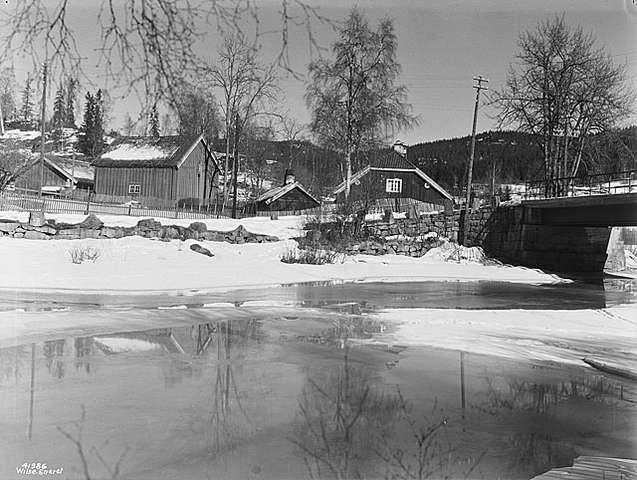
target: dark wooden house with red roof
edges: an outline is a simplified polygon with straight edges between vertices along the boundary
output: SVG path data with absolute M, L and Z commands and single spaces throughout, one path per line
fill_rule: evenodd
M 95 194 L 100 195 L 133 198 L 160 199 L 167 203 L 182 205 L 202 205 L 212 203 L 216 193 L 215 185 L 219 171 L 218 163 L 206 143 L 202 135 L 195 137 L 173 136 L 149 137 L 120 137 L 111 144 L 108 150 L 93 162 L 95 169 Z
M 350 200 L 356 201 L 371 202 L 383 199 L 392 199 L 397 202 L 404 199 L 434 205 L 443 206 L 454 201 L 448 192 L 395 149 L 388 149 L 367 154 L 366 165 L 352 175 L 350 186 Z M 345 198 L 345 182 L 341 182 L 333 192 L 337 202 L 342 202 Z

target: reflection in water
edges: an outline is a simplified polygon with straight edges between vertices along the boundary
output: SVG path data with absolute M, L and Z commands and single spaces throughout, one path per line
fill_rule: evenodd
M 623 386 L 610 381 L 601 376 L 583 377 L 565 382 L 545 383 L 522 380 L 517 378 L 507 379 L 502 379 L 503 385 L 496 384 L 496 379 L 486 376 L 485 381 L 487 385 L 486 401 L 475 405 L 474 408 L 493 415 L 499 414 L 503 410 L 517 410 L 530 411 L 540 414 L 548 414 L 551 407 L 565 401 L 578 398 L 600 403 L 616 406 L 619 400 L 623 399 L 624 393 Z
M 546 433 L 530 432 L 531 433 L 518 433 L 507 437 L 507 442 L 511 447 L 512 451 L 507 469 L 509 475 L 515 472 L 518 476 L 522 473 L 529 478 L 546 471 L 555 466 L 562 466 L 571 465 L 573 460 L 578 455 L 573 447 L 557 442 L 550 433 Z
M 294 433 L 292 441 L 299 449 L 311 478 L 335 478 L 340 479 L 365 477 L 370 467 L 369 462 L 374 454 L 384 447 L 381 440 L 387 437 L 390 433 L 393 422 L 399 413 L 399 401 L 397 396 L 388 394 L 371 387 L 371 372 L 364 366 L 350 364 L 347 345 L 344 352 L 342 365 L 328 372 L 318 372 L 308 378 L 299 401 L 299 424 Z
M 65 365 L 64 360 L 64 352 L 65 342 L 64 338 L 59 340 L 45 341 L 43 347 L 43 354 L 47 360 L 46 365 L 49 372 L 54 378 L 62 379 L 64 375 L 64 369 Z
M 367 366 L 353 363 L 350 359 L 349 347 L 345 344 L 342 363 L 328 372 L 317 372 L 308 377 L 299 401 L 298 422 L 291 439 L 304 461 L 309 477 L 325 479 L 378 478 L 381 471 L 386 479 L 398 480 L 436 478 L 449 478 L 453 461 L 451 444 L 442 440 L 441 434 L 446 430 L 448 419 L 434 402 L 431 416 L 419 418 L 415 416 L 398 388 L 388 391 L 379 383 L 372 370 Z M 469 463 L 470 472 L 477 464 L 477 460 Z
M 108 469 L 121 464 L 121 478 L 154 478 L 168 468 L 165 478 L 205 478 L 205 472 L 215 472 L 212 478 L 384 478 L 388 479 L 457 478 L 528 478 L 544 470 L 566 464 L 585 451 L 603 455 L 627 456 L 634 443 L 628 430 L 634 415 L 631 384 L 574 368 L 533 369 L 519 362 L 475 356 L 475 363 L 457 352 L 412 347 L 406 350 L 371 349 L 361 341 L 354 346 L 347 340 L 353 337 L 367 338 L 384 327 L 365 316 L 352 315 L 334 322 L 318 318 L 307 328 L 300 328 L 299 322 L 253 319 L 220 320 L 193 325 L 52 341 L 0 350 L 0 418 L 4 419 L 0 453 L 13 461 L 27 451 L 36 454 L 51 451 L 71 468 L 82 468 L 75 442 L 83 431 L 82 447 L 90 458 L 91 478 L 109 478 Z M 78 420 L 80 404 L 87 406 L 88 421 Z M 192 471 L 180 472 L 184 459 L 193 460 Z M 466 416 L 462 418 L 462 388 L 466 389 Z M 132 447 L 122 463 L 118 460 L 125 445 Z M 59 436 L 58 426 L 73 438 Z
M 76 357 L 75 366 L 77 371 L 83 370 L 88 374 L 92 373 L 91 372 L 90 356 L 93 352 L 94 348 L 94 342 L 92 337 L 79 337 L 74 339 L 75 357 Z

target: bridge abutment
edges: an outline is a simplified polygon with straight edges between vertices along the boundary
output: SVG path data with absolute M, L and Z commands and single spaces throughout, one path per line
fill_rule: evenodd
M 480 242 L 487 254 L 505 263 L 543 269 L 574 276 L 602 277 L 607 256 L 607 247 L 611 231 L 610 227 L 590 226 L 525 224 L 525 206 L 512 206 L 495 208 L 484 227 L 484 234 Z

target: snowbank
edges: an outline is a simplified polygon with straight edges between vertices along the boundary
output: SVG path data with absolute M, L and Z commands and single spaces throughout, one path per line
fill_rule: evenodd
M 356 281 L 493 280 L 523 283 L 551 283 L 564 281 L 558 277 L 522 267 L 490 266 L 467 262 L 451 263 L 434 260 L 393 255 L 378 257 L 361 255 L 350 257 L 342 264 L 314 265 L 285 264 L 280 261 L 282 255 L 297 245 L 292 239 L 273 243 L 235 245 L 219 242 L 199 242 L 215 254 L 211 259 L 189 250 L 191 242 L 161 242 L 138 237 L 103 240 L 31 240 L 2 237 L 0 241 L 0 255 L 3 260 L 3 267 L 0 271 L 0 288 L 51 290 L 68 289 L 125 293 L 197 290 L 206 291 L 320 281 Z M 68 252 L 70 248 L 90 245 L 103 253 L 95 263 L 72 264 Z M 240 221 L 252 231 L 253 225 Z M 271 229 L 263 233 L 278 234 Z
M 621 363 L 634 359 L 637 352 L 636 338 L 637 334 L 637 305 L 629 305 L 599 310 L 554 311 L 550 310 L 457 310 L 435 309 L 388 309 L 378 313 L 378 318 L 390 325 L 389 332 L 378 336 L 375 341 L 413 346 L 431 346 L 517 359 L 564 362 L 582 365 L 583 356 L 598 355 L 603 358 Z

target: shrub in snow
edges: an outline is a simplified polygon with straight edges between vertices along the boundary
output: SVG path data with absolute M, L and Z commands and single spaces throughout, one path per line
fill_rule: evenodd
M 102 253 L 99 249 L 89 246 L 84 246 L 82 247 L 76 247 L 72 248 L 67 251 L 71 259 L 72 263 L 76 264 L 80 264 L 85 261 L 89 261 L 96 262 L 100 258 Z
M 291 264 L 295 263 L 300 264 L 306 264 L 319 265 L 339 263 L 343 263 L 344 259 L 344 255 L 331 251 L 312 248 L 307 248 L 305 249 L 292 249 L 287 252 L 281 257 L 281 261 L 285 263 Z

